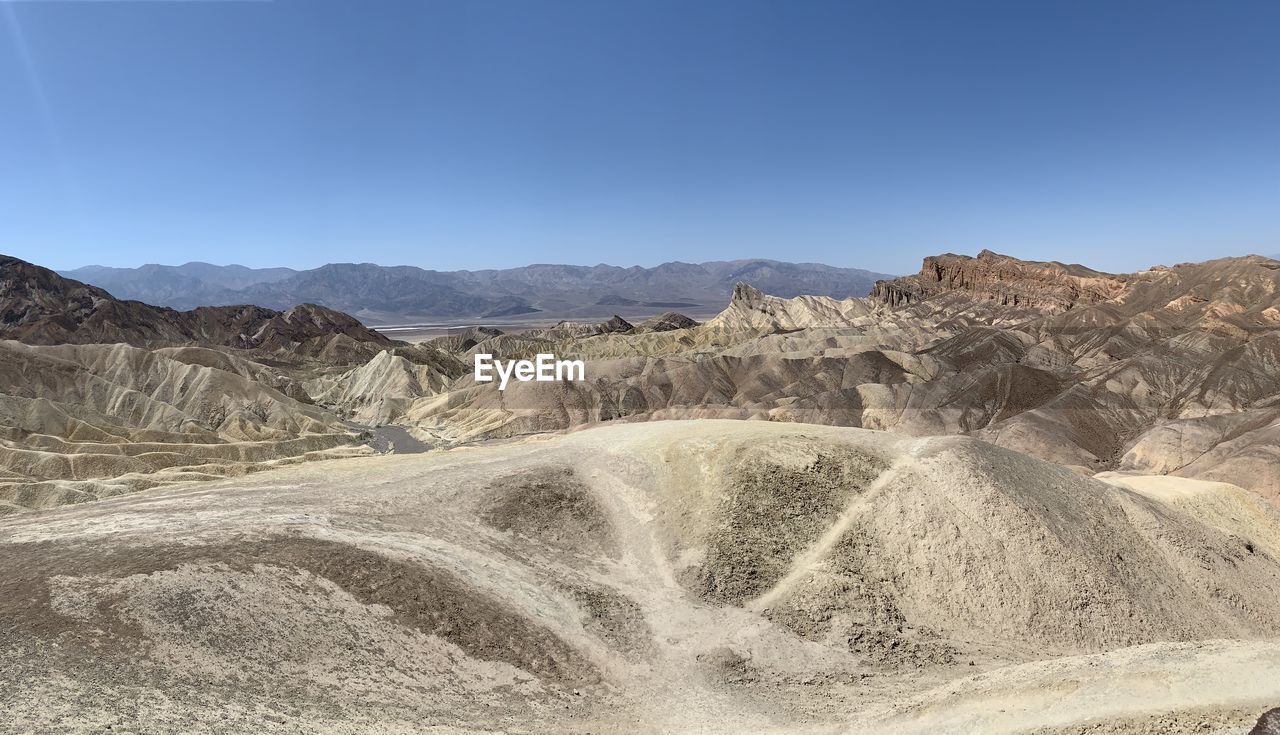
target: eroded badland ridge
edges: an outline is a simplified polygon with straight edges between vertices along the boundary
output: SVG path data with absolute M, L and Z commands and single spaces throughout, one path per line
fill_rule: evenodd
M 346 732 L 1245 732 L 1280 693 L 1280 261 L 1248 256 L 1118 275 L 985 253 L 928 257 L 918 275 L 878 282 L 870 298 L 777 297 L 740 283 L 724 311 L 700 324 L 674 311 L 650 319 L 567 322 L 517 333 L 477 328 L 416 344 L 393 341 L 325 307 L 165 309 L 129 301 L 16 259 L 0 259 L 0 549 L 0 732 L 201 731 Z M 548 352 L 587 363 L 583 382 L 477 384 L 471 369 L 477 352 L 511 360 Z M 397 443 L 436 451 L 377 455 Z
M 947 257 L 927 261 L 921 275 L 878 284 L 875 298 L 841 300 L 819 297 L 779 299 L 740 285 L 726 311 L 702 325 L 668 331 L 600 329 L 589 335 L 570 325 L 522 335 L 478 334 L 471 341 L 436 341 L 468 363 L 477 351 L 514 359 L 544 352 L 588 360 L 587 384 L 525 384 L 499 394 L 461 374 L 441 393 L 422 396 L 360 388 L 384 384 L 404 367 L 387 362 L 352 372 L 337 408 L 365 421 L 402 421 L 436 441 L 508 436 L 612 420 L 715 417 L 762 418 L 896 430 L 915 435 L 966 433 L 1087 472 L 1122 470 L 1237 481 L 1273 499 L 1280 491 L 1280 475 L 1272 471 L 1280 414 L 1280 307 L 1280 263 L 1260 257 L 1227 259 L 1116 276 L 1055 264 L 1028 263 L 987 253 L 975 258 Z

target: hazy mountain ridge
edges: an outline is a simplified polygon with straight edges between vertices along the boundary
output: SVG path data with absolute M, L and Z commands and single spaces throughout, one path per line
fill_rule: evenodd
M 239 265 L 222 266 L 193 261 L 177 266 L 149 264 L 136 268 L 117 268 L 94 265 L 58 272 L 63 276 L 94 285 L 107 290 L 119 298 L 142 301 L 146 303 L 180 309 L 190 309 L 200 306 L 217 306 L 244 303 L 235 296 L 237 291 L 257 284 L 278 281 L 299 272 L 289 268 L 254 269 Z
M 735 283 L 745 281 L 770 293 L 784 297 L 812 294 L 842 298 L 867 295 L 883 273 L 815 264 L 755 259 L 694 264 L 671 261 L 655 267 L 581 266 L 538 264 L 511 269 L 443 272 L 408 266 L 383 266 L 366 263 L 335 263 L 308 270 L 262 269 L 190 263 L 183 266 L 145 266 L 134 269 L 88 266 L 61 273 L 110 291 L 114 296 L 177 308 L 247 304 L 282 310 L 299 303 L 314 303 L 356 315 L 368 323 L 386 323 L 417 318 L 498 317 L 539 312 L 566 313 L 586 305 L 635 303 L 669 309 L 675 304 L 718 308 L 731 295 Z

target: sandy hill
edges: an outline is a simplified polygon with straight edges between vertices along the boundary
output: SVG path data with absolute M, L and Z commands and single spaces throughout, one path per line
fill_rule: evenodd
M 777 423 L 699 421 L 604 427 L 559 437 L 421 455 L 338 460 L 0 520 L 0 670 L 6 672 L 0 731 L 199 730 L 360 732 L 523 731 L 594 732 L 1243 732 L 1280 694 L 1280 515 L 1242 489 L 1173 478 L 1120 478 L 1114 485 L 969 438 L 912 438 L 862 430 Z

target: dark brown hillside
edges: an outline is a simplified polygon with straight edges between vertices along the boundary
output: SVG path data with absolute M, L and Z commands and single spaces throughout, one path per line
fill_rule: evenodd
M 132 301 L 121 301 L 102 289 L 60 276 L 52 271 L 12 257 L 0 256 L 0 337 L 37 345 L 121 343 L 144 347 L 170 346 L 191 344 L 291 352 L 316 357 L 336 337 L 385 349 L 398 344 L 346 314 L 307 303 L 282 312 L 255 306 L 202 307 L 187 312 Z

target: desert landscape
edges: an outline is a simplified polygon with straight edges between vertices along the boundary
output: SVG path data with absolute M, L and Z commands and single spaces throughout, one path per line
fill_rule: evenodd
M 5 413 L 0 491 L 0 732 L 768 732 L 1237 733 L 1274 731 L 1280 682 L 1280 261 L 1255 255 L 1116 274 L 983 252 L 927 257 L 917 275 L 879 280 L 861 297 L 775 296 L 739 282 L 718 314 L 701 321 L 679 313 L 514 329 L 464 328 L 417 342 L 397 341 L 325 306 L 166 308 L 128 300 L 12 257 L 0 260 L 0 409 Z M 584 382 L 476 383 L 473 355 L 521 358 L 549 352 L 586 363 Z
M 1280 28 L 1280 1 L 744 0 L 0 0 L 0 735 L 1280 735 Z

